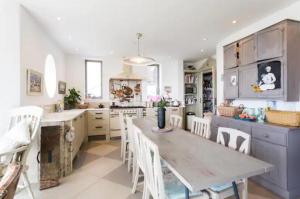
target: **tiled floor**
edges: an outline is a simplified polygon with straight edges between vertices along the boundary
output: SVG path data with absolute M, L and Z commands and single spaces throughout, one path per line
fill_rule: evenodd
M 37 199 L 141 199 L 141 191 L 135 194 L 131 194 L 131 174 L 128 173 L 126 165 L 123 165 L 120 158 L 120 146 L 119 141 L 113 141 L 109 143 L 101 141 L 93 141 L 83 148 L 75 162 L 75 169 L 73 174 L 63 179 L 60 186 L 50 189 L 42 191 L 38 190 L 37 186 L 34 186 L 35 195 Z M 265 189 L 251 182 L 249 184 L 249 199 L 281 199 Z M 24 189 L 23 191 L 17 194 L 16 199 L 27 199 L 28 197 Z

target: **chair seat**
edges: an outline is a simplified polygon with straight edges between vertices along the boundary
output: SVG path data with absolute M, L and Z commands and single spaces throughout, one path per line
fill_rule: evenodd
M 211 186 L 210 189 L 215 192 L 221 192 L 228 189 L 232 187 L 232 183 L 224 183 L 226 184 L 222 184 Z
M 167 199 L 184 199 L 185 197 L 185 186 L 171 173 L 166 174 L 168 175 L 164 175 L 165 192 L 166 196 Z M 205 194 L 201 192 L 196 192 L 194 193 L 190 193 L 190 197 L 197 196 L 197 198 L 202 199 L 206 199 L 210 198 Z

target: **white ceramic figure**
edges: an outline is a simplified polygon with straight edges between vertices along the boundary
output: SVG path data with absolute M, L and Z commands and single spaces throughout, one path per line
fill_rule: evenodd
M 262 74 L 261 76 L 262 80 L 260 81 L 259 86 L 262 91 L 271 90 L 275 89 L 275 86 L 276 78 L 274 74 L 274 73 L 271 72 L 271 66 L 267 66 L 265 69 L 267 73 L 266 74 Z

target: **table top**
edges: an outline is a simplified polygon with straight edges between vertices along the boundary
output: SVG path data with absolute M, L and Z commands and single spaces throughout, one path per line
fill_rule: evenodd
M 158 146 L 161 158 L 164 160 L 169 168 L 176 176 L 190 191 L 194 192 L 202 190 L 216 184 L 226 183 L 245 178 L 265 173 L 271 170 L 273 166 L 270 164 L 249 156 L 223 146 L 214 142 L 192 134 L 187 131 L 180 129 L 174 129 L 173 131 L 166 133 L 156 133 L 152 132 L 152 127 L 157 125 L 156 124 L 155 120 L 148 118 L 133 119 L 134 125 L 141 129 L 144 135 L 154 142 Z

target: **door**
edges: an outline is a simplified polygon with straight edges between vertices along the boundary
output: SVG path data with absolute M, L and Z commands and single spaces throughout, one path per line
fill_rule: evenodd
M 258 93 L 253 90 L 255 90 L 254 86 L 257 85 L 257 78 L 258 70 L 256 64 L 250 64 L 239 68 L 239 98 L 254 98 L 258 97 Z
M 232 68 L 234 69 L 228 69 L 224 71 L 224 99 L 234 99 L 239 97 L 238 94 L 238 80 L 239 82 L 238 73 L 238 69 L 236 68 Z
M 227 69 L 236 67 L 238 64 L 238 53 L 237 48 L 238 44 L 237 43 L 233 43 L 233 44 L 228 45 L 224 47 L 224 68 Z
M 246 65 L 252 63 L 254 63 L 256 60 L 255 40 L 255 36 L 253 35 L 250 36 L 243 39 L 239 42 L 239 60 L 240 66 Z
M 273 169 L 268 173 L 262 175 L 262 179 L 263 178 L 268 181 L 277 185 L 282 188 L 286 189 L 287 187 L 287 164 L 286 166 L 287 158 L 287 151 L 286 147 L 281 146 L 262 141 L 257 139 L 253 139 L 252 142 L 252 155 L 257 158 L 261 160 L 265 161 L 273 165 L 274 165 L 274 169 Z
M 278 24 L 261 31 L 257 33 L 257 58 L 258 60 L 262 60 L 274 58 L 283 56 L 284 36 L 284 29 L 283 24 Z

